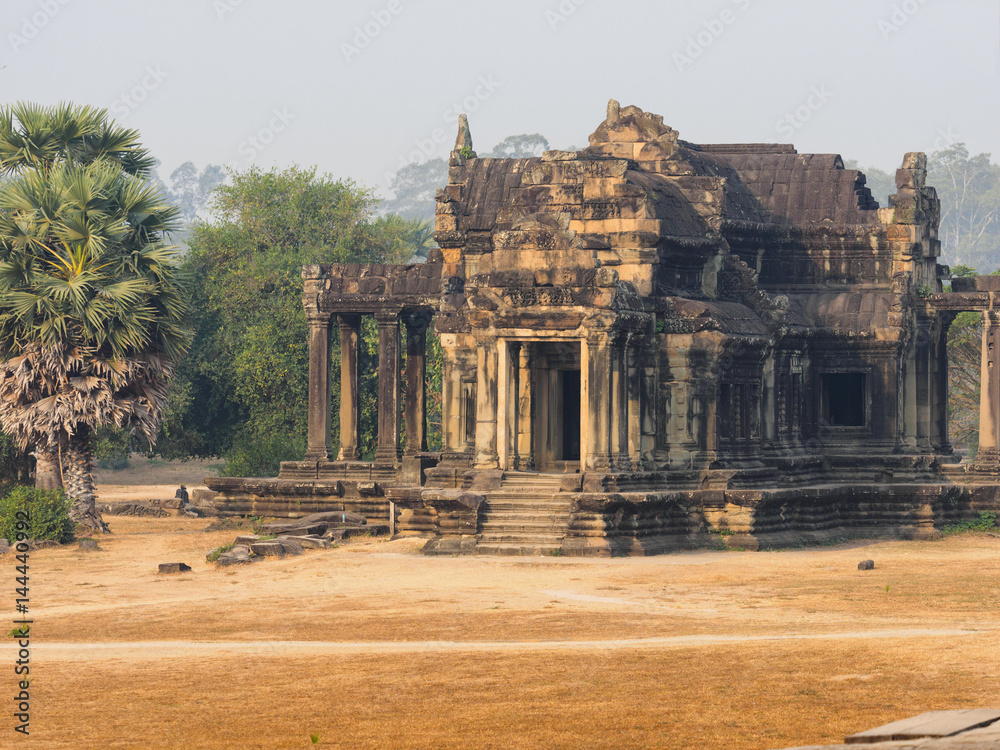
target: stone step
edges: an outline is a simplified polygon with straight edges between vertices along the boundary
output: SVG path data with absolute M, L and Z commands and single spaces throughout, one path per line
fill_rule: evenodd
M 488 501 L 481 506 L 486 513 L 504 513 L 508 512 L 529 513 L 560 514 L 569 515 L 571 506 L 561 504 L 549 503 L 511 502 L 503 499 L 503 501 Z
M 528 488 L 546 489 L 553 491 L 557 491 L 561 489 L 561 482 L 551 483 L 524 481 L 514 481 L 504 480 L 501 484 L 501 489 Z
M 515 541 L 522 543 L 561 543 L 566 535 L 566 530 L 549 530 L 539 529 L 531 531 L 507 530 L 484 530 L 479 536 L 479 542 Z
M 475 553 L 483 555 L 504 556 L 554 556 L 560 553 L 561 545 L 557 543 L 544 545 L 526 544 L 507 542 L 494 542 L 484 543 L 480 542 Z
M 553 523 L 548 524 L 542 523 L 509 523 L 483 524 L 480 528 L 480 535 L 505 535 L 514 534 L 518 535 L 553 534 L 564 536 L 569 529 L 565 524 Z

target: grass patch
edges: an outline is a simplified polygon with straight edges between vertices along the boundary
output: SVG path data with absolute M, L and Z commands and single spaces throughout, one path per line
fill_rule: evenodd
M 217 562 L 221 555 L 230 551 L 234 548 L 235 544 L 231 542 L 230 544 L 224 545 L 217 548 L 211 552 L 206 557 L 206 561 L 212 563 Z
M 945 535 L 949 535 L 974 532 L 984 533 L 997 530 L 997 512 L 980 511 L 978 520 L 967 520 L 959 523 L 946 525 L 941 530 Z

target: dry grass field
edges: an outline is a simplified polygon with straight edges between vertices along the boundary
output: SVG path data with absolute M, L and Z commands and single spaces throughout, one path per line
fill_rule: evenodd
M 973 533 L 933 542 L 858 544 L 780 552 L 697 552 L 643 559 L 585 560 L 566 558 L 425 558 L 413 540 L 356 540 L 336 549 L 218 570 L 203 558 L 213 547 L 233 540 L 234 532 L 206 532 L 204 519 L 109 518 L 113 532 L 94 553 L 71 546 L 32 552 L 31 740 L 0 728 L 0 747 L 93 748 L 770 748 L 838 742 L 847 734 L 932 709 L 994 706 L 1000 702 L 1000 539 Z M 185 468 L 148 466 L 134 479 L 173 490 L 181 480 L 193 487 L 209 467 L 189 464 Z M 172 576 L 157 574 L 158 562 L 191 564 L 194 572 Z M 127 484 L 104 473 L 99 491 L 128 495 Z M 14 670 L 1 664 L 5 695 L 14 695 Z M 13 590 L 14 560 L 9 554 L 0 560 Z M 858 572 L 858 560 L 875 559 L 875 571 Z M 15 652 L 5 643 L 0 659 L 12 666 Z M 13 593 L 0 610 L 12 613 Z

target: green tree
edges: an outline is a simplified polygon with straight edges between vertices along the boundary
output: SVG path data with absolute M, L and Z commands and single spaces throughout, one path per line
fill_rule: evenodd
M 158 179 L 168 200 L 179 207 L 185 225 L 193 224 L 199 211 L 206 207 L 215 188 L 225 180 L 226 176 L 225 170 L 220 166 L 210 164 L 199 171 L 192 161 L 186 161 L 170 173 L 168 186 L 164 181 Z
M 875 167 L 862 168 L 856 160 L 847 160 L 844 168 L 861 170 L 866 176 L 866 185 L 881 207 L 888 207 L 888 197 L 896 192 L 895 175 Z
M 50 482 L 62 463 L 74 521 L 88 532 L 107 530 L 95 506 L 92 471 L 92 438 L 97 427 L 113 426 L 155 438 L 174 364 L 187 348 L 186 305 L 175 251 L 163 243 L 166 235 L 177 226 L 178 213 L 149 182 L 155 162 L 140 144 L 138 132 L 116 126 L 102 109 L 66 104 L 50 107 L 22 104 L 0 109 L 0 203 L 0 409 L 3 427 L 21 446 L 35 444 L 40 477 Z
M 313 169 L 293 167 L 283 171 L 254 169 L 231 175 L 231 184 L 220 186 L 213 195 L 212 221 L 195 223 L 185 264 L 192 278 L 192 306 L 195 311 L 196 332 L 191 351 L 181 366 L 172 391 L 157 450 L 169 457 L 221 454 L 226 456 L 229 475 L 274 474 L 281 460 L 300 459 L 304 450 L 308 401 L 308 332 L 302 300 L 302 265 L 341 262 L 405 262 L 426 252 L 431 241 L 428 223 L 393 216 L 374 218 L 377 201 L 371 193 L 348 180 L 336 180 Z M 362 425 L 361 446 L 365 456 L 374 453 L 377 392 L 377 331 L 372 318 L 366 318 L 362 330 L 359 370 Z M 338 368 L 334 367 L 333 410 L 339 409 Z M 332 358 L 339 360 L 339 343 L 334 333 Z M 339 443 L 339 423 L 334 419 L 333 442 Z
M 936 188 L 942 203 L 940 234 L 946 260 L 952 263 L 981 268 L 995 268 L 1000 265 L 1000 166 L 991 162 L 989 154 L 983 153 L 971 157 L 965 144 L 959 143 L 931 155 L 928 164 L 928 183 Z
M 394 214 L 387 214 L 376 219 L 373 229 L 381 244 L 380 253 L 388 262 L 399 263 L 409 263 L 419 259 L 426 259 L 429 251 L 437 246 L 434 240 L 434 226 L 432 221 L 418 218 L 407 218 Z
M 302 301 L 302 266 L 306 264 L 380 260 L 385 244 L 373 229 L 374 196 L 351 182 L 316 174 L 316 170 L 293 167 L 284 171 L 255 169 L 231 175 L 231 184 L 218 187 L 211 206 L 215 221 L 195 223 L 186 263 L 193 280 L 192 293 L 196 332 L 192 350 L 179 371 L 159 445 L 166 456 L 223 454 L 255 444 L 272 446 L 271 453 L 287 459 L 300 457 L 307 423 L 308 381 L 308 336 Z
M 525 158 L 538 157 L 550 149 L 548 140 L 542 134 L 523 134 L 509 136 L 495 146 L 488 156 L 492 158 Z
M 433 222 L 436 209 L 436 192 L 448 185 L 448 162 L 440 157 L 421 163 L 412 163 L 400 168 L 392 179 L 389 186 L 395 197 L 389 200 L 384 201 L 382 207 L 385 212 L 392 213 L 408 218 L 424 219 Z

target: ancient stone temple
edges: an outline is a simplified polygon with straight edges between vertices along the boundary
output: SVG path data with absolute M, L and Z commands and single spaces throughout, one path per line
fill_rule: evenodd
M 938 264 L 940 202 L 926 180 L 926 156 L 906 154 L 888 207 L 878 207 L 859 171 L 846 169 L 840 155 L 799 154 L 791 145 L 743 144 L 700 145 L 683 140 L 657 116 L 613 102 L 586 149 L 527 159 L 477 159 L 464 118 L 446 186 L 437 195 L 436 250 L 423 265 L 316 265 L 304 269 L 304 301 L 310 325 L 310 426 L 305 461 L 285 464 L 277 480 L 213 479 L 225 512 L 292 516 L 338 508 L 393 522 L 396 533 L 427 536 L 427 552 L 645 554 L 710 543 L 755 548 L 863 534 L 912 538 L 935 535 L 935 525 L 996 506 L 1000 388 L 996 359 L 1000 289 L 994 278 L 968 280 L 953 293 L 941 293 L 949 269 Z M 982 310 L 989 327 L 984 344 L 984 432 L 978 465 L 962 464 L 949 445 L 947 330 L 958 310 Z M 358 460 L 358 336 L 361 316 L 374 315 L 379 331 L 378 451 L 372 462 Z M 432 325 L 443 348 L 443 450 L 426 451 L 425 340 Z M 340 447 L 331 452 L 331 334 L 340 336 Z

